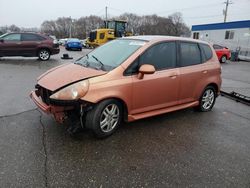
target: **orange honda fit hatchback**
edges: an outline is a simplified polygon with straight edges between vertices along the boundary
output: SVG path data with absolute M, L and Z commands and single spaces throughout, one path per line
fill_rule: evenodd
M 105 137 L 110 135 L 116 130 L 123 119 L 128 122 L 185 108 L 192 107 L 204 112 L 211 110 L 219 93 L 221 85 L 221 67 L 217 57 L 213 49 L 208 43 L 196 40 L 178 37 L 160 36 L 134 36 L 114 40 L 104 45 L 97 48 L 73 63 L 65 64 L 54 68 L 48 71 L 39 77 L 35 90 L 31 92 L 30 96 L 38 107 L 43 111 L 49 114 L 53 114 L 56 120 L 61 123 L 67 118 L 74 122 L 70 128 L 71 132 L 77 131 L 79 127 L 84 127 L 92 130 L 97 137 Z

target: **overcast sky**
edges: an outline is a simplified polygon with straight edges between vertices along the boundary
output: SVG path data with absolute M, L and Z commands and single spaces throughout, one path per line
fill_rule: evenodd
M 201 24 L 221 22 L 223 21 L 223 17 L 222 12 L 225 7 L 224 0 L 152 0 L 148 1 L 144 0 L 0 0 L 0 26 L 14 24 L 20 27 L 39 27 L 44 20 L 54 20 L 60 17 L 67 17 L 78 18 L 82 16 L 94 15 L 103 16 L 105 15 L 105 6 L 108 6 L 108 13 L 109 17 L 113 16 L 117 16 L 125 12 L 134 13 L 139 15 L 154 14 L 161 16 L 166 16 L 177 11 L 182 13 L 185 22 L 189 26 L 197 24 Z M 229 4 L 228 15 L 228 21 L 246 20 L 250 20 L 250 0 L 231 0 L 233 4 Z

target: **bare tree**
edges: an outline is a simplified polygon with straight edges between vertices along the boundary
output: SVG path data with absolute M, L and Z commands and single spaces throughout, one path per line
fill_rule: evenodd
M 173 35 L 178 36 L 190 36 L 190 30 L 184 22 L 182 16 L 183 15 L 179 12 L 177 12 L 173 14 L 168 17 L 168 18 L 172 20 L 173 26 L 172 24 L 173 33 L 174 31 Z
M 162 17 L 155 15 L 151 15 L 139 16 L 135 14 L 128 13 L 124 13 L 118 17 L 113 18 L 115 19 L 126 20 L 128 23 L 127 31 L 129 31 L 137 35 L 141 34 L 141 35 L 145 34 L 150 35 L 161 35 L 184 36 L 189 36 L 190 32 L 189 28 L 186 25 L 183 21 L 181 13 L 175 13 L 166 18 L 167 17 Z M 78 19 L 72 19 L 69 17 L 61 17 L 54 21 L 44 21 L 41 26 L 41 30 L 46 33 L 54 35 L 59 38 L 65 38 L 69 37 L 70 27 L 71 26 L 72 37 L 82 38 L 86 38 L 91 30 L 96 29 L 102 27 L 104 22 L 101 18 L 97 16 L 92 15 L 90 16 L 82 17 Z

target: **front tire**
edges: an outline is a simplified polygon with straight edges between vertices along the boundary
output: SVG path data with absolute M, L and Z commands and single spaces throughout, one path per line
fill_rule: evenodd
M 201 96 L 199 101 L 199 105 L 196 109 L 199 111 L 204 112 L 211 111 L 211 110 L 213 107 L 215 103 L 216 97 L 216 95 L 215 88 L 211 86 L 207 86 L 203 92 Z
M 112 135 L 119 126 L 121 122 L 122 116 L 122 108 L 120 103 L 116 100 L 112 99 L 108 99 L 108 100 L 103 101 L 96 105 L 92 110 L 87 113 L 86 120 L 86 127 L 92 130 L 92 131 L 96 137 L 100 138 L 104 138 L 109 136 Z
M 38 53 L 38 58 L 43 61 L 46 61 L 50 59 L 50 54 L 49 50 L 45 49 L 41 49 Z

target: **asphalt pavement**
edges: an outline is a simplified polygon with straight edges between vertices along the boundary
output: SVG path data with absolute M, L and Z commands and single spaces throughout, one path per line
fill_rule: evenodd
M 106 139 L 98 140 L 88 130 L 72 138 L 66 131 L 67 125 L 62 126 L 56 123 L 53 118 L 40 112 L 29 98 L 28 94 L 34 87 L 37 77 L 42 73 L 55 66 L 72 61 L 85 54 L 87 50 L 80 52 L 67 52 L 75 58 L 71 60 L 61 60 L 60 58 L 65 51 L 63 49 L 60 54 L 52 57 L 51 61 L 43 62 L 39 61 L 35 58 L 1 58 L 0 64 L 0 187 L 214 187 L 250 187 L 250 107 L 220 96 L 211 112 L 203 113 L 196 112 L 192 109 L 187 109 L 141 120 L 131 123 L 124 123 L 115 134 Z M 229 62 L 223 65 L 223 90 L 236 90 L 250 96 L 250 87 L 249 62 Z

